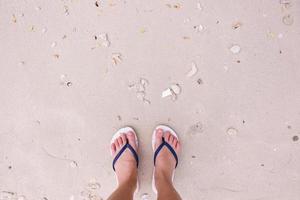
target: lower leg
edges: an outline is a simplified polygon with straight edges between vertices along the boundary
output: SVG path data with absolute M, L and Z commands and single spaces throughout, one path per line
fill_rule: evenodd
M 119 185 L 117 189 L 112 193 L 108 199 L 109 200 L 133 200 L 134 193 L 136 189 L 137 185 L 137 179 L 136 177 L 132 177 L 131 179 Z
M 156 173 L 155 179 L 156 181 L 156 186 L 158 194 L 158 200 L 181 200 L 181 198 L 180 196 L 174 187 L 169 175 L 161 173 L 162 174 Z

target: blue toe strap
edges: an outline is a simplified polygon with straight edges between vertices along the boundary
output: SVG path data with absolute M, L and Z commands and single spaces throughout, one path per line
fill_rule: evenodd
M 154 165 L 155 167 L 156 159 L 157 157 L 162 148 L 165 146 L 168 148 L 174 157 L 176 161 L 175 169 L 177 167 L 178 163 L 178 157 L 175 151 L 171 145 L 169 143 L 165 142 L 165 140 L 166 139 L 162 138 L 162 144 L 160 144 L 158 148 L 156 150 L 154 154 Z
M 128 140 L 127 138 L 126 143 L 118 153 L 115 157 L 113 161 L 113 162 L 112 166 L 114 171 L 115 171 L 115 165 L 117 161 L 121 156 L 126 149 L 128 148 L 130 150 L 134 157 L 135 158 L 137 167 L 138 167 L 139 163 L 139 159 L 137 154 L 133 147 L 129 144 Z

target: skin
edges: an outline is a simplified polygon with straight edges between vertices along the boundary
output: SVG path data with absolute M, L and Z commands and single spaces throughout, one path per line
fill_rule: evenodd
M 111 195 L 107 200 L 132 200 L 137 186 L 137 173 L 136 162 L 131 152 L 127 149 L 122 155 L 117 162 L 115 166 L 118 182 L 119 183 L 118 187 Z M 158 192 L 157 196 L 158 200 L 181 200 L 181 199 L 178 193 L 175 189 L 172 182 L 172 173 L 176 163 L 175 159 L 168 149 L 164 147 L 160 152 L 156 160 L 155 173 L 154 175 L 156 187 Z M 128 140 L 130 145 L 137 151 L 137 147 L 135 141 L 135 135 L 131 132 L 126 133 L 122 133 L 120 137 L 115 140 L 111 147 L 112 156 L 115 157 L 120 150 L 126 143 L 126 137 Z M 173 148 L 178 155 L 180 148 L 180 144 L 178 140 L 168 131 L 164 132 L 161 128 L 156 131 L 155 149 L 162 143 L 162 137 L 164 137 L 166 142 L 168 142 Z

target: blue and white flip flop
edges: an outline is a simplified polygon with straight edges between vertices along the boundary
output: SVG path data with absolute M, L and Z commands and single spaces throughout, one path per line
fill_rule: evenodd
M 157 189 L 155 185 L 154 172 L 155 174 L 155 167 L 156 159 L 159 154 L 159 153 L 163 147 L 164 147 L 168 148 L 170 152 L 171 152 L 174 157 L 176 161 L 176 164 L 173 171 L 172 178 L 172 183 L 174 179 L 175 169 L 177 167 L 178 163 L 178 157 L 175 151 L 172 146 L 165 141 L 163 135 L 162 145 L 161 143 L 155 151 L 155 148 L 156 132 L 158 129 L 162 129 L 164 132 L 169 131 L 173 136 L 177 138 L 178 142 L 179 141 L 178 137 L 175 131 L 171 128 L 165 125 L 158 125 L 153 132 L 152 139 L 152 146 L 154 154 L 154 166 L 152 182 L 152 188 L 155 194 L 157 194 Z
M 127 141 L 126 144 L 123 146 L 114 158 L 112 163 L 112 167 L 115 172 L 115 165 L 118 160 L 125 151 L 127 149 L 129 149 L 136 161 L 136 166 L 138 169 L 139 163 L 139 158 L 137 153 L 134 149 L 129 143 L 127 139 Z M 111 144 L 113 144 L 115 140 L 116 139 L 121 136 L 122 133 L 126 133 L 130 132 L 130 131 L 134 133 L 135 137 L 135 140 L 137 148 L 138 148 L 138 139 L 136 133 L 133 128 L 129 127 L 126 127 L 119 129 L 114 135 L 111 140 Z M 139 182 L 137 182 L 137 188 L 135 192 L 136 193 L 138 192 L 139 186 Z M 117 185 L 119 184 L 118 181 L 117 177 L 116 175 Z M 112 152 L 111 150 L 111 154 L 112 156 Z

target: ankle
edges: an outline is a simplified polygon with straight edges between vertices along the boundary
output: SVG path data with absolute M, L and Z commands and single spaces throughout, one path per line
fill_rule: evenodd
M 132 174 L 127 177 L 122 179 L 118 179 L 119 185 L 120 186 L 124 186 L 132 188 L 134 190 L 136 189 L 137 185 L 137 175 L 138 174 L 134 173 Z
M 167 185 L 171 185 L 171 186 L 173 185 L 172 180 L 172 176 L 169 172 L 159 171 L 157 173 L 156 171 L 154 175 L 155 183 L 157 188 L 163 188 L 160 186 Z

